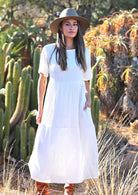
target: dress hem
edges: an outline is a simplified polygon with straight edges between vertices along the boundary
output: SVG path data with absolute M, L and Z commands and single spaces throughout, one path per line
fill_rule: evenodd
M 42 180 L 35 178 L 31 176 L 31 177 L 33 180 L 45 183 L 57 183 L 61 184 L 70 183 L 82 183 L 85 181 L 83 180 L 92 179 L 98 179 L 99 177 L 100 176 L 95 177 L 91 177 L 83 178 L 82 180 L 78 181 L 68 181 L 60 182 L 62 181 L 59 182 L 52 180 L 53 181 L 49 180 Z

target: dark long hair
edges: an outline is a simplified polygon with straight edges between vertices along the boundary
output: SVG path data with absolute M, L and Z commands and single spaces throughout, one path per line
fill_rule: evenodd
M 60 29 L 60 27 L 57 34 L 57 38 L 56 45 L 54 51 L 53 51 L 51 56 L 50 59 L 50 61 L 52 56 L 54 52 L 55 50 L 56 52 L 56 60 L 59 65 L 63 71 L 67 69 L 67 58 L 66 51 L 65 38 L 63 34 Z M 74 42 L 76 54 L 76 58 L 78 65 L 80 65 L 83 70 L 86 71 L 87 68 L 85 56 L 85 47 L 84 43 L 83 36 L 80 26 L 79 22 L 78 21 L 78 31 L 76 37 L 74 38 Z M 62 22 L 61 21 L 60 26 L 62 26 Z

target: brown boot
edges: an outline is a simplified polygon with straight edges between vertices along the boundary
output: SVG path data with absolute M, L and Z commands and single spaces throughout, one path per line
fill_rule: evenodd
M 36 181 L 37 193 L 37 195 L 49 195 L 49 183 L 45 183 Z
M 65 184 L 64 187 L 65 191 L 64 189 L 64 195 L 73 195 L 75 190 L 75 184 Z

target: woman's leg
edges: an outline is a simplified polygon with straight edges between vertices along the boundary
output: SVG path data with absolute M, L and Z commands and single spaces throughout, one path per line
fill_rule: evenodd
M 49 195 L 49 183 L 45 183 L 36 181 L 37 195 Z
M 64 185 L 64 195 L 73 195 L 75 190 L 75 184 L 68 184 L 68 183 Z

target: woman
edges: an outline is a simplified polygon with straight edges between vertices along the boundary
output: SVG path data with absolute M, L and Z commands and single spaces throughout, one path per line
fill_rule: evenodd
M 85 48 L 82 33 L 89 27 L 89 22 L 84 18 L 79 16 L 74 9 L 66 8 L 61 13 L 58 19 L 54 20 L 50 25 L 50 28 L 53 33 L 57 34 L 57 43 L 47 45 L 43 47 L 40 60 L 39 71 L 40 75 L 38 85 L 38 113 L 37 122 L 38 126 L 33 151 L 29 163 L 29 167 L 32 178 L 36 181 L 37 191 L 38 194 L 49 195 L 49 183 L 65 183 L 64 188 L 64 195 L 73 195 L 75 188 L 75 183 L 81 183 L 85 179 L 94 178 L 98 178 L 99 173 L 98 170 L 98 157 L 97 142 L 95 132 L 95 128 L 91 116 L 91 98 L 89 86 L 89 81 L 92 77 L 90 55 L 89 49 Z M 48 74 L 50 77 L 43 108 L 43 101 Z

